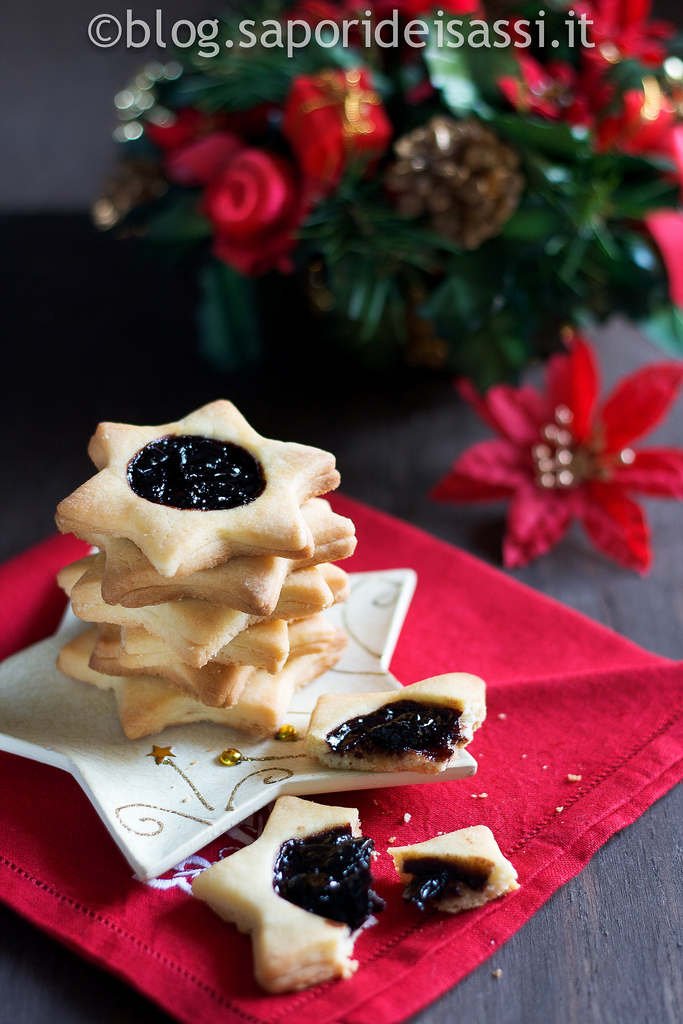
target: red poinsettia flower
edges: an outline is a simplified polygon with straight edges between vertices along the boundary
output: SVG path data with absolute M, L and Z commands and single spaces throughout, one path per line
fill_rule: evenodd
M 483 14 L 483 8 L 480 0 L 445 0 L 441 2 L 434 0 L 373 0 L 366 7 L 372 9 L 377 19 L 391 19 L 395 9 L 401 18 L 408 20 L 418 19 L 422 16 L 426 16 L 438 10 L 452 16 L 465 16 L 479 13 Z
M 314 28 L 322 22 L 338 22 L 350 14 L 350 9 L 346 3 L 341 4 L 325 0 L 303 0 L 286 13 L 289 21 L 303 21 Z
M 572 6 L 578 15 L 585 15 L 589 23 L 589 35 L 596 48 L 586 49 L 586 56 L 599 61 L 605 65 L 615 64 L 624 59 L 636 59 L 652 67 L 660 65 L 668 53 L 663 43 L 674 34 L 674 27 L 666 21 L 650 20 L 653 0 L 578 0 Z
M 667 448 L 632 449 L 631 443 L 651 430 L 663 418 L 683 381 L 683 364 L 665 363 L 648 366 L 622 380 L 597 412 L 598 372 L 591 347 L 577 336 L 568 353 L 552 357 L 547 366 L 547 393 L 541 394 L 531 387 L 494 386 L 482 397 L 469 382 L 460 383 L 458 390 L 500 437 L 473 445 L 456 461 L 450 473 L 439 482 L 431 494 L 434 499 L 459 503 L 511 498 L 503 554 L 506 567 L 518 567 L 547 552 L 563 537 L 573 519 L 579 520 L 595 547 L 623 566 L 645 572 L 651 563 L 649 532 L 641 507 L 630 497 L 632 492 L 683 500 L 683 451 Z
M 672 101 L 662 93 L 654 78 L 647 79 L 647 89 L 627 89 L 622 96 L 622 108 L 617 114 L 606 117 L 599 124 L 597 130 L 597 149 L 602 152 L 618 149 L 630 155 L 661 155 L 675 160 L 675 128 L 677 115 Z
M 570 124 L 588 124 L 591 120 L 591 104 L 588 92 L 584 89 L 578 73 L 572 65 L 564 61 L 549 61 L 546 66 L 527 53 L 519 53 L 517 57 L 521 77 L 501 76 L 498 80 L 498 85 L 506 99 L 518 112 L 538 114 L 550 120 L 563 120 Z

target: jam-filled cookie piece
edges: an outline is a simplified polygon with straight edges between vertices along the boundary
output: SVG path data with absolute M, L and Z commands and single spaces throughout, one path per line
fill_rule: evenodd
M 162 576 L 186 575 L 218 564 L 235 555 L 273 555 L 289 558 L 309 558 L 314 552 L 312 532 L 299 507 L 306 501 L 336 488 L 340 480 L 331 454 L 312 447 L 266 439 L 253 430 L 230 401 L 216 401 L 175 422 L 157 427 L 102 423 L 91 440 L 88 451 L 99 472 L 58 505 L 57 527 L 101 547 L 103 536 L 130 539 Z
M 485 826 L 479 825 L 435 837 L 425 842 L 404 847 L 396 847 L 389 850 L 405 888 L 403 894 L 404 902 L 413 904 L 421 910 L 431 907 L 454 914 L 476 907 L 519 888 L 516 869 L 502 854 L 491 831 Z
M 367 771 L 407 771 L 435 773 L 445 770 L 471 738 L 486 716 L 485 683 L 478 677 L 463 673 L 453 673 L 431 678 L 395 691 L 356 695 L 326 694 L 320 697 L 311 717 L 306 743 L 307 753 L 333 768 Z
M 269 992 L 297 991 L 334 978 L 349 977 L 357 967 L 351 958 L 355 933 L 373 914 L 383 908 L 383 902 L 372 892 L 370 870 L 372 841 L 361 837 L 358 812 L 352 808 L 324 806 L 286 795 L 278 799 L 264 831 L 256 842 L 210 867 L 195 879 L 192 891 L 223 918 L 252 935 L 255 975 L 259 984 Z

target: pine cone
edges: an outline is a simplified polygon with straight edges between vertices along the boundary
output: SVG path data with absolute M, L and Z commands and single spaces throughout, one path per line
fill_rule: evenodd
M 477 119 L 455 120 L 446 116 L 435 116 L 428 123 L 397 140 L 394 147 L 398 160 L 387 170 L 386 185 L 394 195 L 398 211 L 406 217 L 429 216 L 433 230 L 467 249 L 475 249 L 487 239 L 497 235 L 517 208 L 525 183 L 519 168 L 519 156 Z
M 160 166 L 157 161 L 141 158 L 131 158 L 119 162 L 105 183 L 103 194 L 93 205 L 92 215 L 95 225 L 104 230 L 113 227 L 127 215 L 133 208 L 153 202 L 164 195 L 168 188 L 168 183 L 164 177 Z

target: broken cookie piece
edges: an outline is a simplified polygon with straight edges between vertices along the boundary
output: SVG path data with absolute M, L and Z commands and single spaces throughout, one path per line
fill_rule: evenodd
M 458 755 L 459 750 L 468 744 L 486 716 L 485 683 L 478 677 L 463 673 L 453 673 L 431 678 L 391 692 L 350 695 L 326 694 L 320 697 L 312 715 L 306 741 L 306 752 L 329 767 L 365 771 L 412 771 L 432 774 L 443 771 Z
M 422 910 L 432 907 L 445 912 L 455 914 L 484 904 L 518 888 L 517 873 L 511 862 L 503 856 L 490 830 L 486 826 L 480 825 L 441 835 L 421 843 L 389 850 L 401 879 L 405 884 L 403 899 Z
M 213 865 L 195 879 L 192 892 L 223 918 L 252 936 L 256 980 L 267 991 L 277 993 L 300 990 L 332 979 L 350 977 L 357 965 L 351 958 L 356 931 L 385 904 L 371 890 L 370 860 L 373 847 L 372 840 L 361 837 L 358 811 L 352 808 L 323 806 L 297 797 L 280 796 L 259 840 Z

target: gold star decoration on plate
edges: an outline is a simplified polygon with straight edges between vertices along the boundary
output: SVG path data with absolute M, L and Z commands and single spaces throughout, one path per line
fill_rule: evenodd
M 173 757 L 177 756 L 172 751 L 171 746 L 165 747 L 161 747 L 153 745 L 152 751 L 145 755 L 154 757 L 157 765 L 161 765 L 166 757 Z
M 154 427 L 101 422 L 89 445 L 89 453 L 99 472 L 59 504 L 56 519 L 58 527 L 100 547 L 104 536 L 131 539 L 162 576 L 186 575 L 218 564 L 235 555 L 273 555 L 286 558 L 308 558 L 314 553 L 314 540 L 300 506 L 309 499 L 337 488 L 340 479 L 332 455 L 316 448 L 264 438 L 253 430 L 231 402 L 220 400 L 207 405 L 176 422 Z

